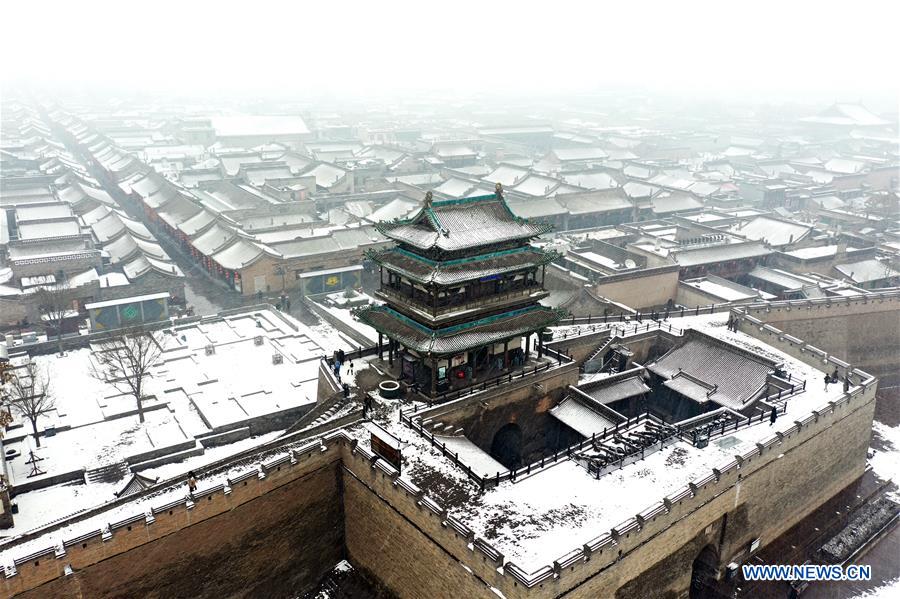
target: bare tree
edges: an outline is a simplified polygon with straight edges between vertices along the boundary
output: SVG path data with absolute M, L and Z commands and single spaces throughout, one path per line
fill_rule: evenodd
M 139 327 L 122 331 L 112 337 L 100 342 L 94 356 L 95 362 L 92 366 L 92 375 L 97 379 L 110 384 L 123 393 L 130 394 L 135 398 L 140 422 L 144 422 L 143 404 L 145 384 L 149 376 L 149 371 L 157 362 L 162 352 L 162 348 L 150 332 Z
M 5 429 L 12 421 L 11 407 L 9 403 L 9 397 L 7 385 L 12 382 L 14 366 L 10 364 L 6 350 L 6 346 L 0 346 L 0 439 L 4 437 Z
M 49 330 L 55 330 L 60 353 L 62 353 L 62 334 L 63 322 L 68 314 L 72 310 L 74 295 L 73 291 L 62 273 L 59 274 L 55 283 L 39 287 L 34 295 L 37 306 Z
M 37 421 L 40 416 L 55 409 L 55 401 L 50 392 L 50 383 L 47 371 L 41 371 L 35 362 L 30 362 L 15 369 L 7 386 L 8 400 L 10 407 L 31 422 L 36 446 L 40 447 L 41 443 L 37 428 Z

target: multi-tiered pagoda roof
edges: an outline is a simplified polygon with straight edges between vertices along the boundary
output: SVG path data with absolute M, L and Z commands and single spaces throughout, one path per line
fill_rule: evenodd
M 472 280 L 476 280 L 545 265 L 557 258 L 559 254 L 554 251 L 544 251 L 528 246 L 496 251 L 468 257 L 441 261 L 433 260 L 398 247 L 378 252 L 371 250 L 365 255 L 375 262 L 416 282 L 449 286 Z
M 527 307 L 440 329 L 432 329 L 419 323 L 388 306 L 379 306 L 371 308 L 360 315 L 362 320 L 377 330 L 387 333 L 389 337 L 397 340 L 404 346 L 424 355 L 433 356 L 456 354 L 516 336 L 535 332 L 556 323 L 563 315 L 557 310 L 538 305 L 532 305 Z
M 487 356 L 500 356 L 505 369 L 510 363 L 510 356 L 527 359 L 530 335 L 558 322 L 562 315 L 561 311 L 540 305 L 538 301 L 550 295 L 543 286 L 544 267 L 559 255 L 530 245 L 531 240 L 551 230 L 550 225 L 518 217 L 509 209 L 498 186 L 497 194 L 452 200 L 433 200 L 429 192 L 421 210 L 410 218 L 377 225 L 380 232 L 397 243 L 396 247 L 378 252 L 368 252 L 367 257 L 380 266 L 382 287 L 376 294 L 386 304 L 360 309 L 355 316 L 391 341 L 389 355 L 398 347 L 409 356 L 424 361 L 435 386 L 438 369 L 444 377 L 448 369 L 464 366 L 474 373 Z
M 469 251 L 476 248 L 530 239 L 550 231 L 552 227 L 545 223 L 534 223 L 513 214 L 499 192 L 498 194 L 461 199 L 432 201 L 428 200 L 421 210 L 408 219 L 382 223 L 375 226 L 383 235 L 401 244 L 422 250 L 438 250 L 446 252 Z

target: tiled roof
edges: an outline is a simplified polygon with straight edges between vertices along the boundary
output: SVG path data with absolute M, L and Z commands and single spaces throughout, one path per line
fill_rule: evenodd
M 442 329 L 432 330 L 406 317 L 387 306 L 367 306 L 355 314 L 358 319 L 420 354 L 451 355 L 535 331 L 554 324 L 562 317 L 562 311 L 540 306 L 532 306 L 471 322 Z
M 615 428 L 615 423 L 580 402 L 574 396 L 567 396 L 558 405 L 550 410 L 550 414 L 580 434 L 586 437 L 601 433 L 606 429 Z
M 210 255 L 225 246 L 236 234 L 233 230 L 217 223 L 193 239 L 192 246 L 205 255 Z
M 900 275 L 900 272 L 896 271 L 888 264 L 875 259 L 871 259 L 862 261 L 837 265 L 835 269 L 855 282 L 865 283 L 866 282 L 879 281 Z
M 377 229 L 390 239 L 422 249 L 438 248 L 447 251 L 461 250 L 521 239 L 529 239 L 550 231 L 550 226 L 542 223 L 532 223 L 513 214 L 501 197 L 493 195 L 457 200 L 434 201 L 429 207 L 425 207 L 409 220 L 378 224 Z
M 184 277 L 183 272 L 173 263 L 157 260 L 143 254 L 122 267 L 125 274 L 131 282 L 148 272 L 152 271 L 172 277 Z
M 634 376 L 605 385 L 587 388 L 583 388 L 582 391 L 601 404 L 609 404 L 630 397 L 650 392 L 650 388 L 646 385 L 640 376 Z
M 536 248 L 527 247 L 519 249 L 493 253 L 460 260 L 455 260 L 444 262 L 435 262 L 424 259 L 404 250 L 397 248 L 378 253 L 369 252 L 369 258 L 395 272 L 421 283 L 435 283 L 439 285 L 451 285 L 480 278 L 512 272 L 549 263 L 558 255 L 554 252 L 545 252 Z
M 179 229 L 186 235 L 193 236 L 206 229 L 209 225 L 215 221 L 216 216 L 212 213 L 206 210 L 202 210 L 179 225 Z
M 812 281 L 812 279 L 777 269 L 773 269 L 766 267 L 758 266 L 748 273 L 749 277 L 786 289 L 796 289 Z
M 259 246 L 249 241 L 243 239 L 239 239 L 229 246 L 213 255 L 212 259 L 222 267 L 233 270 L 238 270 L 256 261 L 264 252 Z
M 685 376 L 683 372 L 678 372 L 675 376 L 664 383 L 664 386 L 674 391 L 699 403 L 705 403 L 713 399 L 718 399 L 715 395 L 719 392 L 714 385 L 709 385 L 690 376 Z
M 732 348 L 728 344 L 695 334 L 680 346 L 674 348 L 646 368 L 665 379 L 672 379 L 682 372 L 694 380 L 716 387 L 716 393 L 709 398 L 721 405 L 738 410 L 743 409 L 761 388 L 775 364 L 763 358 Z
M 714 263 L 731 260 L 736 260 L 762 256 L 772 254 L 772 250 L 765 247 L 760 243 L 754 242 L 750 243 L 743 243 L 725 244 L 694 249 L 689 246 L 677 249 L 674 253 L 676 262 L 681 266 L 690 266 Z

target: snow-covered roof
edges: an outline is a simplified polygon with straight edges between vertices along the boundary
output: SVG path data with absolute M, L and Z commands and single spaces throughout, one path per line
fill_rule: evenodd
M 526 169 L 510 165 L 501 164 L 489 174 L 481 179 L 491 184 L 501 183 L 504 187 L 510 187 L 518 183 L 528 176 L 529 171 Z
M 710 264 L 725 261 L 765 256 L 773 252 L 759 243 L 732 243 L 699 248 L 680 248 L 674 252 L 675 260 L 680 266 L 691 266 L 703 264 Z
M 732 231 L 749 239 L 760 241 L 764 240 L 772 246 L 783 246 L 799 242 L 803 239 L 812 231 L 813 227 L 805 224 L 764 216 L 759 216 L 749 221 L 733 226 Z
M 892 268 L 890 264 L 874 259 L 848 263 L 835 266 L 835 269 L 855 282 L 860 283 L 879 281 L 895 277 L 900 276 L 900 272 Z
M 595 434 L 601 434 L 606 430 L 615 427 L 616 422 L 604 416 L 581 402 L 576 396 L 570 395 L 549 411 L 551 415 L 585 437 L 590 437 Z
M 552 154 L 561 162 L 575 161 L 602 160 L 608 157 L 607 153 L 603 148 L 597 147 L 573 147 L 571 148 L 559 148 L 552 150 Z
M 587 189 L 598 190 L 609 189 L 618 187 L 618 182 L 609 174 L 605 172 L 582 172 L 578 173 L 567 173 L 562 175 L 563 180 L 569 184 Z
M 311 176 L 315 177 L 317 186 L 325 188 L 330 188 L 338 182 L 347 174 L 347 171 L 339 167 L 325 163 L 321 163 L 304 172 L 302 176 Z
M 260 246 L 245 239 L 238 239 L 227 247 L 213 254 L 212 259 L 218 264 L 224 268 L 234 270 L 238 270 L 250 265 L 263 255 L 264 251 Z

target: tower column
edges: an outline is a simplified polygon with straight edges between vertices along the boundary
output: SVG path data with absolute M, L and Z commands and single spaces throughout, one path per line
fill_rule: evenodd
M 436 395 L 437 377 L 437 359 L 432 358 L 430 362 L 431 366 L 431 394 L 432 396 Z

